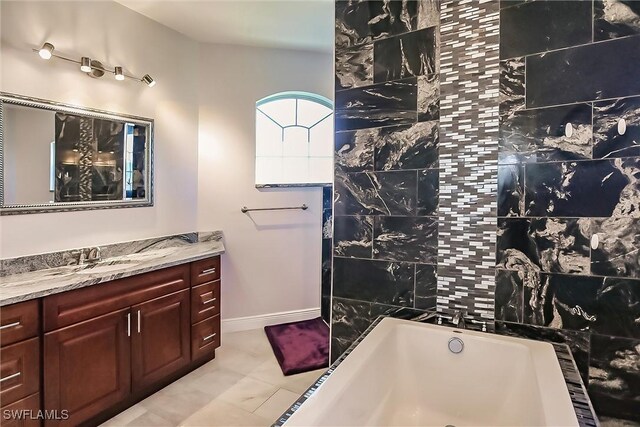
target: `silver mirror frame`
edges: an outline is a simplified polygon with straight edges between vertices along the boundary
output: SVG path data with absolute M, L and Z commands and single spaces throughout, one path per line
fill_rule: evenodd
M 0 92 L 0 216 L 9 215 L 28 214 L 52 212 L 61 212 L 106 209 L 146 207 L 153 206 L 154 202 L 154 156 L 153 152 L 154 140 L 154 120 L 142 117 L 115 113 L 96 109 L 82 107 L 8 93 Z M 81 115 L 89 117 L 123 121 L 148 126 L 148 142 L 145 155 L 146 181 L 150 184 L 145 199 L 137 200 L 74 202 L 65 202 L 46 204 L 20 204 L 5 206 L 4 201 L 4 159 L 3 108 L 4 103 Z

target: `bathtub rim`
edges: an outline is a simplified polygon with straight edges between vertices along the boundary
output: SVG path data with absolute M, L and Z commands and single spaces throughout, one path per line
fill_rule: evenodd
M 535 343 L 551 345 L 553 348 L 564 379 L 579 426 L 600 427 L 600 423 L 589 397 L 572 354 L 568 345 L 511 336 L 507 336 L 512 339 L 529 341 Z M 409 319 L 395 317 L 391 314 L 378 316 L 360 336 L 329 367 L 272 425 L 272 427 L 283 427 L 289 419 L 322 385 L 337 368 L 372 331 L 379 323 L 388 318 L 426 324 L 435 319 L 436 315 L 432 313 L 425 313 L 417 318 Z M 506 337 L 492 332 L 480 332 L 469 330 L 463 330 L 466 332 L 480 335 L 487 334 L 491 337 Z M 463 331 L 446 325 L 430 325 L 437 327 L 443 327 L 461 332 Z

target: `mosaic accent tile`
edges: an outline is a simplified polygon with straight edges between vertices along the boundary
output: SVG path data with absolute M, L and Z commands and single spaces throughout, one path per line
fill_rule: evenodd
M 438 250 L 438 312 L 450 315 L 459 308 L 467 309 L 471 317 L 489 319 L 494 317 L 496 209 L 499 108 L 499 76 L 500 72 L 499 51 L 499 2 L 461 2 L 448 0 L 441 3 L 440 42 L 440 140 L 439 152 L 440 172 Z

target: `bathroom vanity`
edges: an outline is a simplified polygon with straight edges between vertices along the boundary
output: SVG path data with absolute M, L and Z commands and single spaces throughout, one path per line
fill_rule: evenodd
M 0 395 L 2 410 L 31 410 L 34 417 L 40 409 L 48 411 L 46 415 L 57 419 L 43 420 L 44 426 L 94 425 L 112 416 L 215 357 L 215 349 L 220 346 L 220 255 L 224 250 L 222 243 L 203 242 L 163 249 L 138 253 L 139 259 L 145 259 L 134 266 L 110 261 L 94 265 L 61 267 L 3 277 L 0 317 L 1 361 L 1 388 Z M 50 286 L 19 287 L 25 277 L 52 277 Z M 39 426 L 42 421 L 35 419 L 5 423 L 3 418 L 3 426 Z M 19 297 L 10 295 L 16 288 L 28 293 Z M 5 304 L 19 298 L 25 301 Z

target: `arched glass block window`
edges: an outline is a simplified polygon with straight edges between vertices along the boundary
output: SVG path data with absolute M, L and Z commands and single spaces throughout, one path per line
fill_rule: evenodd
M 309 186 L 331 184 L 333 179 L 333 106 L 331 100 L 316 94 L 301 92 L 283 92 L 264 98 L 256 103 L 256 187 L 304 185 Z

